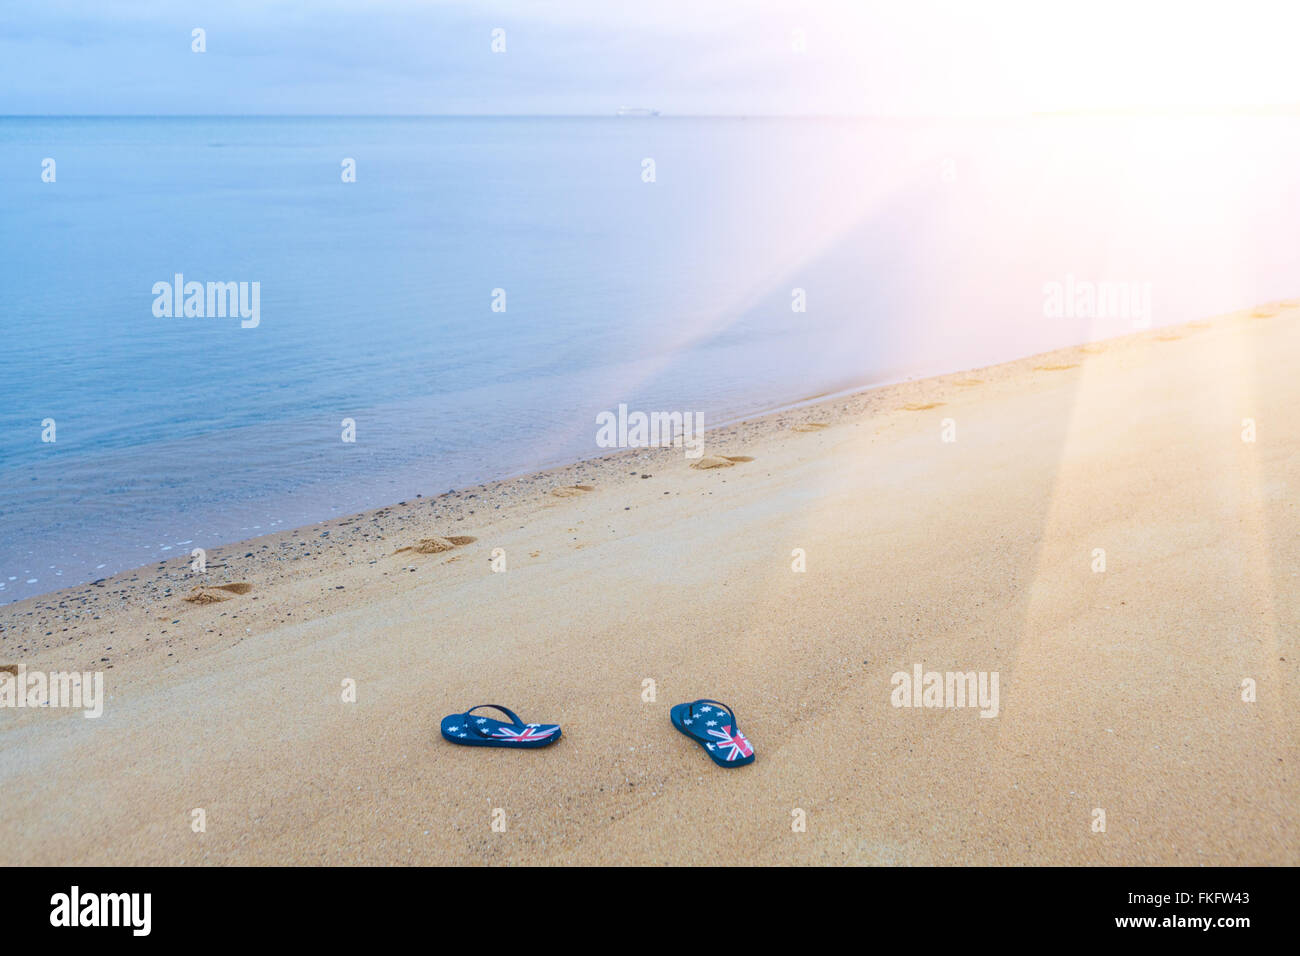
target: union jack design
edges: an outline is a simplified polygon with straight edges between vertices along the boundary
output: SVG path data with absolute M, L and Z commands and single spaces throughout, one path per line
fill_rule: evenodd
M 528 725 L 520 731 L 509 727 L 500 727 L 491 736 L 513 743 L 534 742 L 545 739 L 553 735 L 557 728 L 542 729 L 537 725 Z
M 707 730 L 708 734 L 718 739 L 717 746 L 725 751 L 725 759 L 729 761 L 735 760 L 739 757 L 748 757 L 753 754 L 753 750 L 746 737 L 737 730 L 733 735 L 731 725 L 724 725 L 721 731 L 714 729 Z

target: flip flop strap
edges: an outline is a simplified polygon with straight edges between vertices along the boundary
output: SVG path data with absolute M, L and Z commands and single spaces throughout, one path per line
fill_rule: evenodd
M 731 718 L 732 722 L 732 734 L 739 733 L 738 721 L 732 708 L 728 705 L 722 702 L 711 699 L 700 699 L 691 703 L 688 708 L 688 714 L 693 720 L 698 716 L 695 712 L 696 705 L 701 704 L 714 704 L 723 708 Z M 707 739 L 706 736 L 701 739 Z
M 524 726 L 520 718 L 512 711 L 502 706 L 498 705 L 487 704 L 485 705 L 477 705 L 471 708 L 464 713 L 464 717 L 466 725 L 477 733 L 480 737 L 490 737 L 490 734 L 480 729 L 470 718 L 471 713 L 476 710 L 486 707 L 495 709 L 503 713 L 509 717 L 514 725 L 520 727 Z

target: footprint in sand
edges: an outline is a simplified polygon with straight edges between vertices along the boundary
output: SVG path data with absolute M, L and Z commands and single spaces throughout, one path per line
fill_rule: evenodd
M 595 486 L 585 485 L 576 485 L 552 489 L 550 493 L 554 496 L 559 497 L 575 497 L 595 490 Z
M 705 470 L 731 467 L 739 463 L 751 462 L 755 459 L 750 456 L 705 456 L 691 464 L 690 468 Z
M 1094 345 L 1079 346 L 1079 351 L 1086 354 L 1093 355 L 1105 353 L 1106 349 L 1104 346 Z
M 1273 317 L 1280 313 L 1281 309 L 1277 307 L 1267 306 L 1263 306 L 1253 309 L 1250 314 L 1251 318 L 1266 318 Z
M 1047 365 L 1034 366 L 1034 370 L 1049 371 L 1059 371 L 1077 368 L 1078 364 L 1049 364 Z
M 811 422 L 806 423 L 796 424 L 790 427 L 794 432 L 813 432 L 822 430 L 829 427 L 829 423 Z
M 183 600 L 190 603 L 199 604 L 209 604 L 228 600 L 235 595 L 242 595 L 248 593 L 252 590 L 252 585 L 244 582 L 231 583 L 233 584 L 194 587 L 189 594 L 184 596 Z
M 903 406 L 903 410 L 912 411 L 921 411 L 928 410 L 943 406 L 946 403 L 940 402 L 933 402 L 929 403 L 911 403 Z
M 413 552 L 421 554 L 436 554 L 445 552 L 460 546 L 472 543 L 478 539 L 468 536 L 451 536 L 447 537 L 433 536 L 420 539 L 415 545 L 399 548 L 394 554 Z

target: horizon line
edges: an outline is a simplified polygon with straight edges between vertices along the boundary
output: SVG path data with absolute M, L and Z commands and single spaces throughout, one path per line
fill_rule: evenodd
M 1012 110 L 977 113 L 748 113 L 657 113 L 653 115 L 620 115 L 616 112 L 549 113 L 420 113 L 412 112 L 380 113 L 366 112 L 344 113 L 307 112 L 183 113 L 160 112 L 117 113 L 0 113 L 0 119 L 255 119 L 259 118 L 306 119 L 607 119 L 634 120 L 681 119 L 944 120 L 1002 119 L 1063 116 L 1149 115 L 1170 114 L 1285 114 L 1300 113 L 1300 102 L 1280 104 L 1075 107 L 1047 110 Z

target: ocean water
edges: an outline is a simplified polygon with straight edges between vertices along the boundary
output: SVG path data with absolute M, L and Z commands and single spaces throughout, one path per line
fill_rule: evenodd
M 0 118 L 0 604 L 260 533 L 596 455 L 596 414 L 616 407 L 701 413 L 707 426 L 840 390 L 976 366 L 1151 325 L 1169 324 L 1300 293 L 1300 121 L 1280 118 L 1052 119 L 962 123 L 720 118 Z M 238 318 L 155 316 L 153 287 L 179 273 L 188 281 L 259 282 L 260 324 L 244 329 Z M 1046 288 L 1104 281 L 1134 289 L 1132 314 L 1052 314 Z M 355 159 L 356 183 L 342 182 L 342 161 Z M 342 442 L 343 419 L 355 420 L 356 442 Z M 55 182 L 41 180 L 45 159 L 54 159 Z M 492 309 L 496 289 L 505 290 L 505 312 Z

